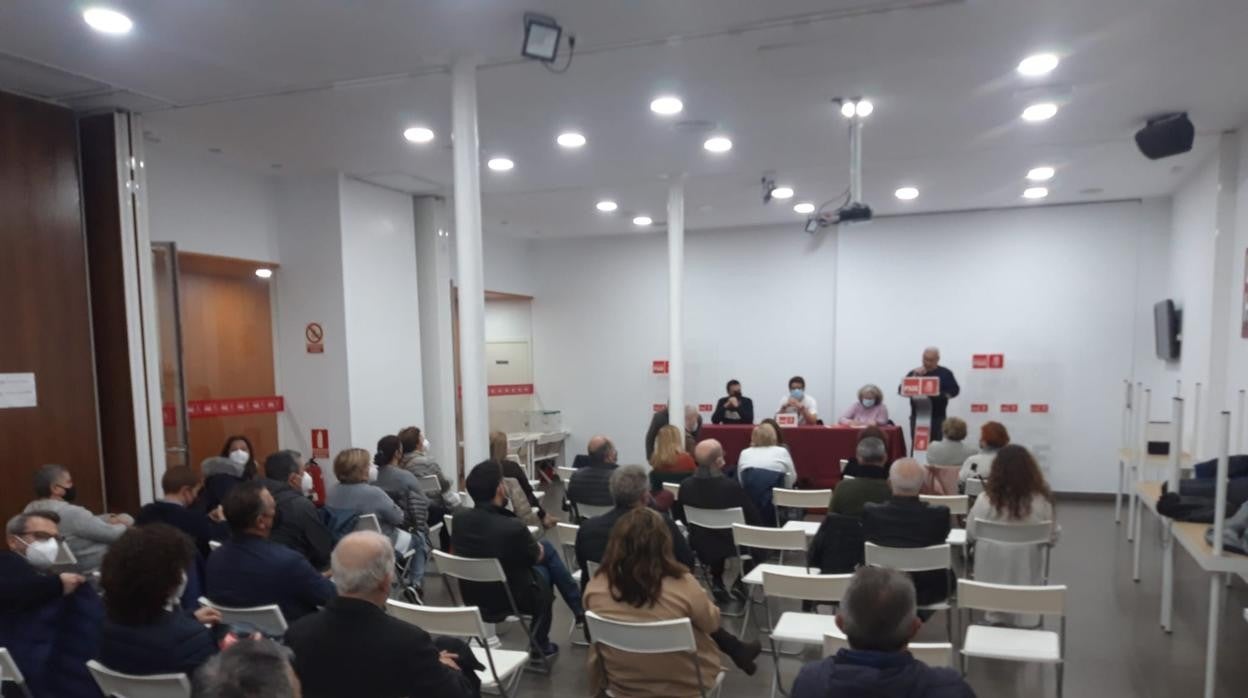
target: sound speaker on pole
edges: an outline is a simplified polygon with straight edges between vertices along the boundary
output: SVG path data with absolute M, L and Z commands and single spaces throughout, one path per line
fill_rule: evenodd
M 1135 134 L 1135 141 L 1140 151 L 1148 158 L 1154 160 L 1190 151 L 1193 145 L 1195 132 L 1193 125 L 1186 112 L 1166 115 L 1149 120 L 1146 125 Z

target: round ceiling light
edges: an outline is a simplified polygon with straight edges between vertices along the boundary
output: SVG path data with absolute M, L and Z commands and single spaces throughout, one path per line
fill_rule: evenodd
M 634 225 L 642 227 L 649 226 L 654 222 L 650 216 L 640 215 L 633 218 Z
M 1017 65 L 1017 72 L 1023 76 L 1034 77 L 1046 75 L 1056 69 L 1060 62 L 1059 56 L 1051 53 L 1038 53 L 1026 57 Z
M 272 277 L 273 273 L 272 269 L 266 268 L 257 268 L 254 273 L 258 277 L 262 279 L 267 279 Z
M 614 212 L 618 209 L 618 205 L 615 201 L 609 200 L 602 200 L 596 203 L 596 207 L 598 211 L 606 213 Z
M 132 19 L 117 11 L 101 7 L 90 7 L 83 12 L 84 21 L 92 28 L 102 33 L 120 35 L 129 33 L 133 27 Z
M 402 134 L 406 140 L 413 143 L 422 144 L 430 142 L 435 138 L 435 134 L 431 129 L 421 126 L 407 128 Z
M 715 136 L 707 139 L 704 143 L 704 148 L 708 151 L 714 153 L 722 153 L 727 152 L 732 149 L 733 145 L 732 141 L 728 138 L 723 136 Z
M 668 95 L 655 98 L 650 104 L 651 111 L 657 114 L 665 116 L 675 115 L 683 111 L 683 102 L 677 97 Z
M 1043 182 L 1052 179 L 1055 175 L 1055 169 L 1050 166 L 1038 166 L 1029 170 L 1026 176 L 1027 179 L 1034 182 Z
M 809 214 L 815 212 L 815 207 L 813 203 L 807 202 L 802 202 L 794 205 L 793 209 L 796 213 L 803 214 Z
M 1024 199 L 1035 200 L 1042 199 L 1048 196 L 1049 190 L 1045 187 L 1041 187 L 1030 187 L 1024 190 L 1022 195 Z
M 572 149 L 579 148 L 585 145 L 587 141 L 584 135 L 578 132 L 565 132 L 558 135 L 556 140 L 558 145 L 565 148 Z
M 1021 114 L 1021 118 L 1029 122 L 1041 122 L 1050 119 L 1056 115 L 1058 111 L 1058 106 L 1050 101 L 1029 105 Z
M 771 195 L 773 199 L 783 200 L 788 199 L 794 196 L 794 191 L 791 187 L 783 186 L 774 188 L 771 192 Z
M 898 199 L 907 201 L 916 199 L 919 195 L 919 191 L 916 187 L 906 186 L 897 189 L 894 193 L 895 197 Z
M 487 167 L 492 170 L 498 172 L 504 172 L 509 171 L 514 168 L 514 162 L 506 157 L 497 157 L 490 159 L 487 163 Z
M 874 109 L 873 102 L 864 99 L 857 102 L 855 111 L 857 116 L 864 118 L 870 115 Z
M 851 101 L 846 101 L 841 104 L 840 110 L 843 117 L 849 118 L 854 116 L 855 112 L 855 104 Z

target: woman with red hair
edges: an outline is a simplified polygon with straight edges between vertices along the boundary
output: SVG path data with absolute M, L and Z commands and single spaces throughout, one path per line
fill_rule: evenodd
M 982 425 L 980 440 L 980 452 L 966 459 L 959 473 L 959 482 L 963 483 L 970 478 L 975 477 L 985 480 L 989 477 L 998 451 L 1010 443 L 1010 438 L 1005 426 L 999 422 L 989 421 Z

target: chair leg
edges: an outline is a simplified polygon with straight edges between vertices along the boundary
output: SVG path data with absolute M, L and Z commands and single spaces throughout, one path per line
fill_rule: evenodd
M 1056 664 L 1057 691 L 1056 694 L 1058 698 L 1062 698 L 1063 694 L 1063 684 L 1064 664 L 1060 662 Z
M 769 636 L 769 643 L 775 669 L 774 675 L 773 696 L 777 688 L 782 695 L 787 697 L 788 693 L 783 686 L 782 681 L 779 656 L 779 652 L 775 640 Z

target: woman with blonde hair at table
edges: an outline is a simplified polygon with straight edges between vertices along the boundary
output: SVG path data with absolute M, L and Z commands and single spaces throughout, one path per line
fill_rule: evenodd
M 840 417 L 839 424 L 843 426 L 852 426 L 856 427 L 869 426 L 880 426 L 887 425 L 890 421 L 887 408 L 883 403 L 883 394 L 879 387 L 870 383 L 861 387 L 857 394 L 857 401 L 850 406 Z

